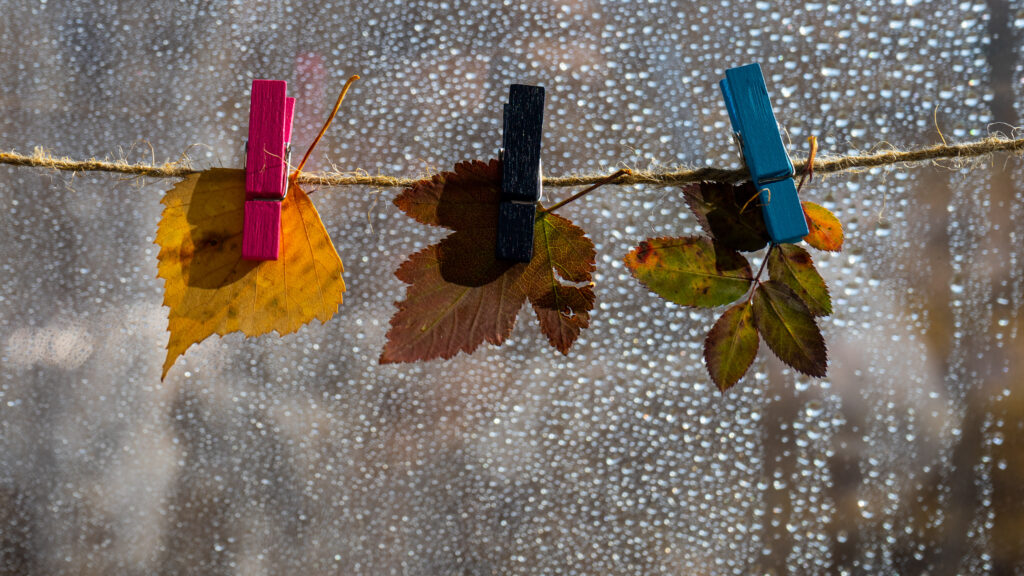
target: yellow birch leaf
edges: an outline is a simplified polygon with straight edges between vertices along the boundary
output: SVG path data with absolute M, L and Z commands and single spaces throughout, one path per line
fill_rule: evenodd
M 256 262 L 241 259 L 245 172 L 237 169 L 211 169 L 188 177 L 168 192 L 162 201 L 165 207 L 157 232 L 156 243 L 160 246 L 158 276 L 165 279 L 164 305 L 169 308 L 169 339 L 162 378 L 189 347 L 215 333 L 222 336 L 236 331 L 255 336 L 275 331 L 280 335 L 290 334 L 315 318 L 324 323 L 337 312 L 345 291 L 342 262 L 312 202 L 298 184 L 292 183 L 282 205 L 282 246 L 279 260 Z

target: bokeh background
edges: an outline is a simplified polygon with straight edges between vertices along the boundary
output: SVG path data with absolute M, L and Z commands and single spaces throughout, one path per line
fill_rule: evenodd
M 696 232 L 677 188 L 607 188 L 561 211 L 589 231 L 599 251 L 594 321 L 567 358 L 550 349 L 525 311 L 509 344 L 442 362 L 377 366 L 388 321 L 405 288 L 392 274 L 404 257 L 440 237 L 390 205 L 396 190 L 322 189 L 312 196 L 346 265 L 348 294 L 336 318 L 287 337 L 214 338 L 192 348 L 161 383 L 166 321 L 153 241 L 163 192 L 174 183 L 0 166 L 0 574 L 499 574 L 1024 573 L 1024 276 L 1024 171 L 1018 158 L 998 155 L 968 165 L 898 167 L 817 178 L 803 195 L 834 210 L 847 227 L 846 251 L 814 257 L 832 289 L 836 314 L 822 323 L 830 349 L 829 378 L 816 381 L 794 374 L 763 349 L 747 378 L 725 395 L 714 390 L 699 355 L 714 314 L 669 305 L 633 282 L 620 259 L 645 237 Z M 348 75 L 361 75 L 311 166 L 415 177 L 495 153 L 501 142 L 501 109 L 510 83 L 541 84 L 548 89 L 543 158 L 546 174 L 738 163 L 717 81 L 728 67 L 760 61 L 794 157 L 806 155 L 806 137 L 817 135 L 823 155 L 926 145 L 1014 132 L 1024 100 L 1020 60 L 1024 31 L 1024 1 L 875 0 L 831 2 L 725 0 L 512 2 L 405 0 L 372 2 L 0 0 L 0 148 L 30 153 L 38 145 L 58 154 L 164 161 L 187 153 L 197 167 L 242 165 L 251 78 L 285 78 L 298 99 L 295 148 L 304 151 Z

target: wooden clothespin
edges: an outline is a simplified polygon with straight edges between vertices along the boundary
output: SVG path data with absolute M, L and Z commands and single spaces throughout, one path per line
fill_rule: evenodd
M 249 127 L 246 157 L 246 197 L 244 212 L 242 258 L 248 260 L 277 260 L 280 252 L 281 238 L 281 204 L 286 195 L 291 134 L 295 100 L 286 96 L 287 86 L 286 81 L 257 79 L 252 82 Z
M 794 168 L 785 150 L 776 119 L 773 112 L 760 65 L 756 63 L 726 70 L 726 79 L 719 82 L 733 129 L 740 143 L 745 161 L 759 194 L 759 199 L 768 231 L 773 243 L 791 243 L 800 241 L 809 232 L 793 178 Z
M 497 259 L 518 262 L 529 262 L 533 256 L 534 230 L 537 203 L 542 195 L 540 155 L 545 93 L 544 87 L 512 84 L 509 93 L 509 101 L 504 107 L 503 134 L 503 167 L 501 197 L 498 218 L 496 254 Z

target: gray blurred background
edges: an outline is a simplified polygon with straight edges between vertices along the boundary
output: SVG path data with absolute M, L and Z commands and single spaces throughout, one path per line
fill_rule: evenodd
M 441 236 L 393 209 L 394 190 L 323 189 L 312 196 L 345 263 L 349 292 L 336 318 L 287 337 L 214 338 L 192 348 L 160 382 L 167 324 L 153 241 L 167 182 L 0 166 L 0 574 L 481 574 L 1024 573 L 1024 337 L 1022 333 L 1024 202 L 1020 159 L 996 155 L 963 168 L 918 166 L 817 178 L 803 195 L 834 210 L 847 227 L 846 251 L 814 256 L 832 291 L 836 314 L 822 323 L 830 349 L 829 379 L 808 380 L 783 367 L 764 347 L 746 379 L 723 396 L 713 388 L 699 356 L 713 313 L 669 305 L 635 283 L 620 262 L 626 251 L 647 236 L 691 234 L 697 229 L 676 188 L 607 188 L 561 211 L 586 229 L 598 246 L 597 310 L 569 358 L 550 350 L 525 310 L 510 343 L 444 362 L 380 367 L 375 363 L 403 285 L 392 274 L 403 258 Z M 980 138 L 1019 124 L 1024 1 L 868 0 L 857 3 L 747 0 L 467 2 L 66 1 L 0 1 L 0 148 L 25 153 L 40 145 L 59 155 L 164 161 L 187 152 L 197 166 L 241 166 L 251 78 L 280 78 L 298 98 L 295 149 L 304 151 L 348 75 L 362 75 L 310 167 L 414 176 L 496 154 L 509 83 L 541 84 L 548 89 L 543 160 L 547 175 L 634 168 L 737 164 L 717 83 L 725 68 L 760 61 L 794 157 L 806 155 L 806 137 L 817 135 L 823 155 L 939 143 Z

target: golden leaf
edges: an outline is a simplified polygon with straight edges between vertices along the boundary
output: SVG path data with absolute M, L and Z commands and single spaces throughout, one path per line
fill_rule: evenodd
M 315 318 L 324 323 L 336 313 L 345 292 L 342 262 L 312 202 L 298 184 L 292 183 L 282 205 L 282 245 L 280 258 L 275 261 L 249 261 L 241 259 L 245 181 L 245 171 L 235 169 L 211 169 L 188 177 L 168 192 L 162 201 L 165 207 L 157 232 L 156 243 L 160 245 L 158 276 L 165 279 L 164 305 L 169 308 L 169 339 L 162 378 L 189 347 L 215 333 L 222 336 L 238 330 L 249 337 L 276 331 L 280 335 L 290 334 Z

